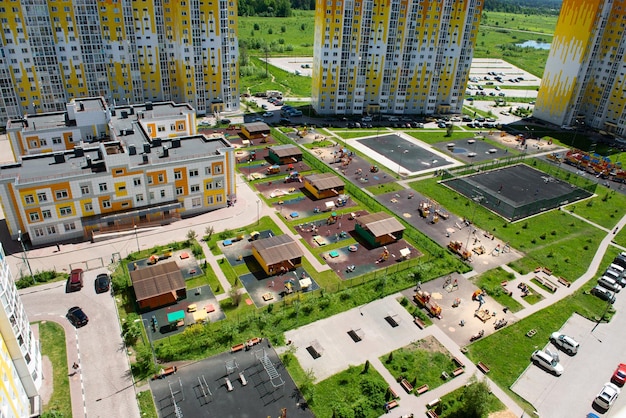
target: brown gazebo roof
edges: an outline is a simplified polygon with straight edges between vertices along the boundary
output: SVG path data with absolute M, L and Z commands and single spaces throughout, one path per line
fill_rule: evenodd
M 331 189 L 344 187 L 345 183 L 337 176 L 331 173 L 323 173 L 310 175 L 305 176 L 305 180 L 319 190 L 327 190 Z
M 246 130 L 250 133 L 258 133 L 269 132 L 270 128 L 266 123 L 262 122 L 254 122 L 250 123 L 246 123 L 243 125 Z
M 301 257 L 304 255 L 297 242 L 287 235 L 279 235 L 252 242 L 252 247 L 256 250 L 263 259 L 267 265 L 275 264 L 283 261 Z
M 371 214 L 364 215 L 357 219 L 357 222 L 367 229 L 376 237 L 392 234 L 405 229 L 404 227 L 395 217 L 384 212 L 379 212 Z
M 180 270 L 175 261 L 164 262 L 136 270 L 131 271 L 130 275 L 137 301 L 140 301 L 164 294 L 174 292 L 185 287 L 185 280 Z
M 288 144 L 287 145 L 283 145 L 271 147 L 270 150 L 272 152 L 280 158 L 299 155 L 302 155 L 302 151 L 297 146 Z

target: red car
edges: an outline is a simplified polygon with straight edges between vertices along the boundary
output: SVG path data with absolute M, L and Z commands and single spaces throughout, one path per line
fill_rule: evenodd
M 622 363 L 620 364 L 619 364 L 613 375 L 611 379 L 612 382 L 620 386 L 623 386 L 626 381 L 626 364 Z

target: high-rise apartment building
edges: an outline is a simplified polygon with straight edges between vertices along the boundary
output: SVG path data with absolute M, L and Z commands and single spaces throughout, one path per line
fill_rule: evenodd
M 62 111 L 71 98 L 103 96 L 111 106 L 158 101 L 188 102 L 201 114 L 238 109 L 239 103 L 238 78 L 237 2 L 233 0 L 127 0 L 105 1 L 81 0 L 56 1 L 42 0 L 14 0 L 0 5 L 0 122 L 28 113 Z
M 3 379 L 0 388 L 0 416 L 8 418 L 22 418 L 32 416 L 39 411 L 40 407 L 38 391 L 41 387 L 43 378 L 41 353 L 39 343 L 34 336 L 9 268 L 3 248 L 0 243 L 0 298 L 2 302 L 2 309 L 0 309 L 0 373 Z
M 626 31 L 624 27 L 626 20 L 626 12 L 622 3 L 604 0 L 581 1 L 577 0 L 564 0 L 562 6 L 533 114 L 537 118 L 559 125 L 586 126 L 620 136 L 626 135 Z
M 313 108 L 320 114 L 426 114 L 460 112 L 467 82 L 483 4 L 482 0 L 447 0 L 432 2 L 408 0 L 318 0 L 316 4 L 312 99 Z

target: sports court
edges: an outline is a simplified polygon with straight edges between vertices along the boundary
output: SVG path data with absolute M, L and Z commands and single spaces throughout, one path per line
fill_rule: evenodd
M 594 193 L 588 185 L 581 188 L 524 164 L 519 164 L 462 177 L 454 177 L 441 183 L 509 220 L 514 221 L 582 199 L 589 197 Z
M 438 150 L 423 143 L 407 135 L 399 133 L 389 135 L 375 136 L 354 140 L 350 145 L 362 152 L 386 167 L 393 172 L 403 175 L 410 176 L 447 167 L 453 167 L 461 164 Z

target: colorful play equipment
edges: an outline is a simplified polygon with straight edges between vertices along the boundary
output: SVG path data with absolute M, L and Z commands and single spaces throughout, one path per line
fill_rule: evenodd
M 372 173 L 376 173 L 379 172 L 379 167 L 376 165 L 372 165 L 370 168 L 370 172 Z
M 376 264 L 386 261 L 389 257 L 390 254 L 386 246 L 385 246 L 380 256 L 376 262 Z
M 450 241 L 448 245 L 448 248 L 453 252 L 458 255 L 464 260 L 470 260 L 472 255 L 470 251 L 464 247 L 461 241 L 456 240 L 454 241 Z
M 414 299 L 417 304 L 428 310 L 431 315 L 440 319 L 441 319 L 441 315 L 442 309 L 436 302 L 431 299 L 431 295 L 425 291 L 419 290 L 414 294 Z
M 579 169 L 602 178 L 609 179 L 620 182 L 626 182 L 626 170 L 623 169 L 621 162 L 612 162 L 609 157 L 604 157 L 595 153 L 591 154 L 580 150 L 574 149 L 576 150 L 569 150 L 564 157 L 564 162 Z
M 275 174 L 280 173 L 280 166 L 278 165 L 272 165 L 266 169 L 266 173 L 269 174 Z
M 285 183 L 296 182 L 302 182 L 302 179 L 300 174 L 296 171 L 293 171 L 289 173 L 289 174 L 285 179 Z
M 429 199 L 428 201 L 424 201 L 420 202 L 418 206 L 418 210 L 421 216 L 427 219 L 430 214 L 431 208 L 431 203 Z
M 337 214 L 336 212 L 332 212 L 330 216 L 328 217 L 327 221 L 327 225 L 331 225 L 336 223 L 337 221 Z

